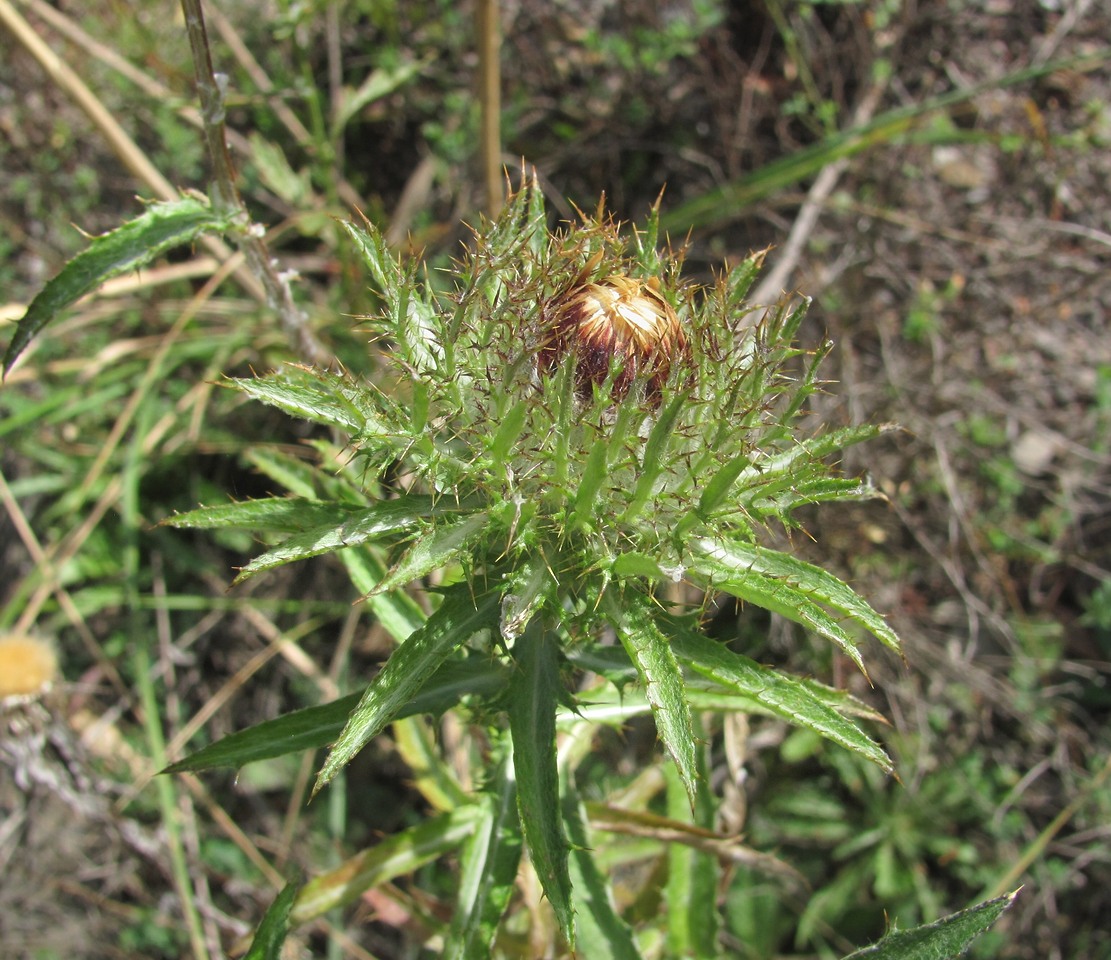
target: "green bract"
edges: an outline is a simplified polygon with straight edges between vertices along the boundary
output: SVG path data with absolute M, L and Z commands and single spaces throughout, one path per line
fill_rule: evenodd
M 243 527 L 282 534 L 279 543 L 242 570 L 241 578 L 283 563 L 337 550 L 378 615 L 401 643 L 337 733 L 336 716 L 298 716 L 297 743 L 335 741 L 317 782 L 322 786 L 373 737 L 421 698 L 441 710 L 469 695 L 508 736 L 494 736 L 496 768 L 483 801 L 501 879 L 486 899 L 461 901 L 455 927 L 463 942 L 489 941 L 515 869 L 521 834 L 564 933 L 574 941 L 571 875 L 601 880 L 577 841 L 570 865 L 566 826 L 581 834 L 575 787 L 556 757 L 558 718 L 600 703 L 621 683 L 623 716 L 650 709 L 693 809 L 703 791 L 693 710 L 731 709 L 785 717 L 889 769 L 889 758 L 852 718 L 868 711 L 838 691 L 764 667 L 704 635 L 696 612 L 667 604 L 671 585 L 685 580 L 710 594 L 720 590 L 795 621 L 832 642 L 863 669 L 857 639 L 868 632 L 896 651 L 899 642 L 882 618 L 848 586 L 822 569 L 765 545 L 768 524 L 788 524 L 799 505 L 874 496 L 868 483 L 834 476 L 826 464 L 831 453 L 881 432 L 871 425 L 803 435 L 796 424 L 827 347 L 809 356 L 793 345 L 806 302 L 755 310 L 742 301 L 762 259 L 756 254 L 705 289 L 682 284 L 679 257 L 657 249 L 657 218 L 626 234 L 601 217 L 550 235 L 539 189 L 529 185 L 512 198 L 503 216 L 478 237 L 444 294 L 398 262 L 374 227 L 346 224 L 385 307 L 369 320 L 382 366 L 370 383 L 348 374 L 296 367 L 234 384 L 247 395 L 337 430 L 349 447 L 346 470 L 307 475 L 272 459 L 267 470 L 300 496 L 201 509 L 174 520 L 181 525 Z M 670 326 L 658 343 L 634 314 L 635 349 L 605 357 L 567 333 L 568 306 L 583 289 L 615 299 L 614 291 L 641 291 Z M 443 599 L 427 619 L 397 588 L 436 572 Z M 569 692 L 565 673 L 587 667 L 612 682 L 577 702 Z M 575 904 L 591 928 L 615 929 L 604 897 Z M 508 823 L 499 813 L 507 799 L 521 814 Z M 264 755 L 266 738 L 257 734 L 250 756 Z M 653 350 L 673 351 L 656 363 Z

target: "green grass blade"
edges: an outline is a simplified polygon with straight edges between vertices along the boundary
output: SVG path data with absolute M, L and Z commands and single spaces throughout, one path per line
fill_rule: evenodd
M 513 894 L 523 845 L 517 806 L 516 784 L 509 774 L 508 765 L 503 763 L 496 772 L 489 790 L 478 803 L 481 813 L 470 838 L 460 855 L 461 872 L 458 897 L 450 935 L 443 954 L 444 960 L 486 960 L 493 955 L 493 944 L 502 917 Z
M 5 375 L 35 335 L 62 311 L 81 297 L 93 291 L 110 278 L 133 271 L 149 263 L 169 250 L 190 243 L 204 232 L 223 232 L 229 225 L 226 217 L 215 212 L 207 202 L 190 196 L 174 201 L 151 204 L 143 214 L 113 230 L 92 239 L 88 247 L 71 259 L 34 299 L 19 324 L 4 356 L 3 371 Z
M 317 468 L 300 457 L 292 456 L 280 450 L 268 447 L 254 447 L 245 454 L 246 461 L 262 475 L 269 478 L 295 496 L 310 500 L 319 499 L 320 476 Z
M 456 849 L 471 836 L 481 812 L 476 805 L 468 805 L 422 822 L 388 838 L 348 860 L 335 869 L 314 878 L 304 885 L 295 903 L 290 917 L 294 925 L 300 925 L 356 900 L 368 890 L 403 875 L 409 874 L 435 859 Z
M 498 597 L 489 593 L 475 602 L 468 584 L 463 583 L 449 588 L 442 603 L 423 626 L 405 641 L 391 656 L 381 671 L 367 689 L 319 772 L 313 791 L 314 795 L 392 720 L 399 716 L 451 653 L 477 634 L 497 628 Z
M 434 811 L 443 812 L 471 802 L 471 798 L 445 754 L 433 727 L 423 716 L 397 717 L 390 726 L 390 735 L 398 756 L 412 772 L 408 782 Z M 434 683 L 435 677 L 428 683 Z
M 290 914 L 300 888 L 300 883 L 290 882 L 284 887 L 267 910 L 256 932 L 249 949 L 245 955 L 244 960 L 282 960 L 282 948 L 290 927 Z
M 563 804 L 563 818 L 571 844 L 570 875 L 576 894 L 577 911 L 576 916 L 577 950 L 579 956 L 593 960 L 644 960 L 637 948 L 630 929 L 615 908 L 611 889 L 594 856 L 592 839 L 588 830 L 586 816 L 577 793 L 566 786 Z
M 557 638 L 534 618 L 513 647 L 515 666 L 508 693 L 508 717 L 513 746 L 513 761 L 518 790 L 518 807 L 531 860 L 562 930 L 573 948 L 575 935 L 568 861 L 568 845 L 561 825 L 558 773 L 556 759 L 556 710 L 562 687 L 559 672 L 559 650 Z
M 814 145 L 798 150 L 747 175 L 708 192 L 672 210 L 661 219 L 661 229 L 675 237 L 693 228 L 714 226 L 734 218 L 745 207 L 813 175 L 832 162 L 878 147 L 882 147 L 913 130 L 927 114 L 973 99 L 987 91 L 995 91 L 1039 77 L 1060 69 L 1066 64 L 1075 69 L 1081 63 L 1099 62 L 1107 55 L 1102 51 L 1097 54 L 1068 61 L 1042 63 L 942 95 L 918 104 L 892 109 L 857 127 L 833 133 Z
M 658 734 L 674 761 L 686 788 L 692 810 L 696 802 L 698 787 L 697 751 L 690 709 L 684 693 L 684 682 L 677 662 L 666 637 L 656 624 L 656 616 L 648 598 L 628 593 L 622 600 L 608 600 L 607 613 L 629 657 L 634 663 L 652 710 Z
M 339 555 L 355 587 L 361 595 L 367 596 L 367 602 L 380 623 L 399 644 L 422 626 L 428 618 L 425 612 L 413 597 L 401 591 L 372 595 L 373 590 L 386 574 L 386 567 L 375 544 L 342 551 Z
M 671 843 L 668 848 L 667 905 L 667 937 L 669 952 L 674 956 L 709 958 L 717 957 L 717 937 L 719 922 L 716 905 L 719 874 L 716 858 L 687 844 Z M 691 823 L 708 831 L 713 831 L 713 803 L 706 785 L 705 770 L 705 750 L 700 750 L 698 793 L 693 814 L 687 799 L 685 782 L 674 766 L 665 766 L 667 814 L 672 820 Z

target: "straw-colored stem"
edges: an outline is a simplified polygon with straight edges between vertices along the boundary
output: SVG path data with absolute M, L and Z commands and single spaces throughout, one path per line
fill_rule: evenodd
M 477 0 L 477 37 L 479 61 L 479 97 L 481 112 L 480 157 L 486 196 L 486 206 L 489 217 L 497 217 L 503 207 L 505 186 L 501 162 L 501 139 L 500 126 L 501 104 L 500 79 L 500 32 L 497 0 Z

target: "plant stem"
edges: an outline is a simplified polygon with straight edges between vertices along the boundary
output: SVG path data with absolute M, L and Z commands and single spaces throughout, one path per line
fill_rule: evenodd
M 504 181 L 501 164 L 500 105 L 500 36 L 497 0 L 477 0 L 476 23 L 479 63 L 479 98 L 481 110 L 480 154 L 483 179 L 485 185 L 487 214 L 492 218 L 497 218 L 504 204 Z
M 204 134 L 213 168 L 213 203 L 232 211 L 243 228 L 238 237 L 238 243 L 249 267 L 264 287 L 266 303 L 278 313 L 280 322 L 301 357 L 312 363 L 327 364 L 331 357 L 309 326 L 307 317 L 294 300 L 287 275 L 279 272 L 262 237 L 257 235 L 235 183 L 235 173 L 228 149 L 225 131 L 225 102 L 226 76 L 215 74 L 200 0 L 182 0 L 182 7 L 193 56 L 197 87 L 200 100 Z

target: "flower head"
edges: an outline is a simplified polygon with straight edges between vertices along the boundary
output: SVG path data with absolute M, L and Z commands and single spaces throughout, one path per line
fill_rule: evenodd
M 674 362 L 685 363 L 689 358 L 689 343 L 674 308 L 660 292 L 658 281 L 653 278 L 646 281 L 623 275 L 615 275 L 598 282 L 578 283 L 549 302 L 544 311 L 545 334 L 537 362 L 542 371 L 551 373 L 569 352 L 574 354 L 576 391 L 582 399 L 589 400 L 595 386 L 602 386 L 613 371 L 612 400 L 624 400 L 637 376 L 645 378 L 648 397 L 657 404 Z

